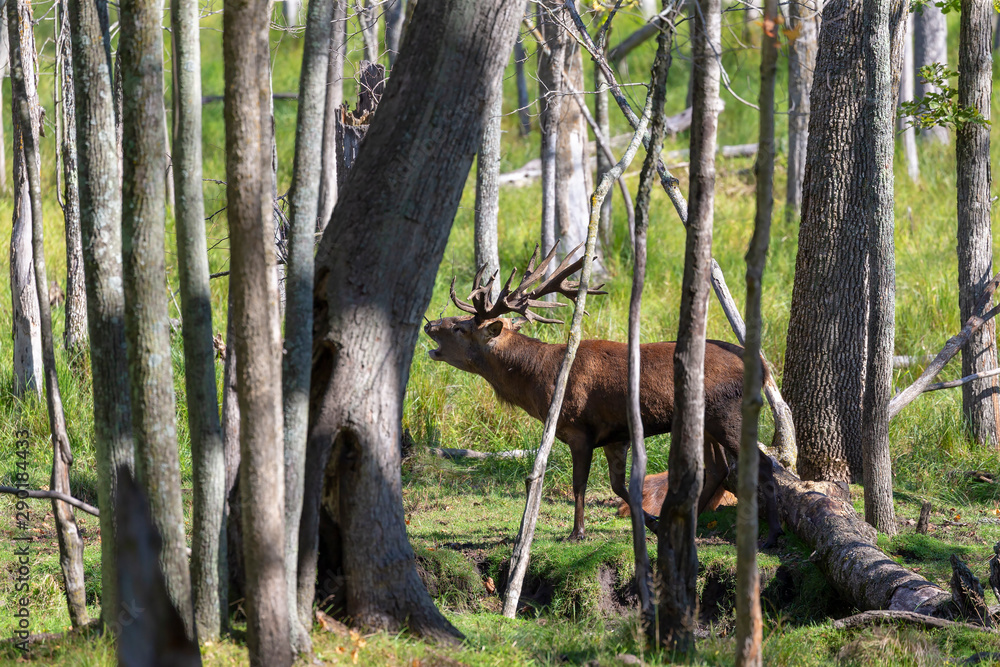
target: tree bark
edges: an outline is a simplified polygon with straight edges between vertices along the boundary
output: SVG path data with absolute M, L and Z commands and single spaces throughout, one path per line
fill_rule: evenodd
M 757 498 L 759 455 L 757 449 L 759 416 L 762 407 L 763 365 L 761 357 L 761 289 L 769 242 L 773 203 L 773 189 L 775 117 L 774 106 L 778 32 L 778 0 L 765 0 L 764 9 L 759 104 L 760 111 L 758 151 L 755 165 L 756 179 L 756 211 L 753 235 L 746 256 L 746 340 L 744 346 L 744 371 L 741 438 L 738 466 L 738 497 L 744 500 L 738 504 L 737 530 L 736 649 L 736 667 L 759 667 L 762 663 L 762 618 L 760 602 L 760 580 L 757 562 L 758 508 Z
M 397 58 L 404 29 L 406 13 L 406 0 L 390 0 L 385 10 L 385 43 L 389 64 L 390 71 L 394 65 Z
M 528 56 L 524 48 L 520 33 L 515 43 L 514 55 L 515 61 L 515 74 L 517 89 L 519 128 L 521 136 L 526 136 L 530 134 L 531 130 L 531 116 L 528 108 L 530 103 L 529 98 L 526 75 L 524 66 Z
M 697 585 L 698 563 L 695 541 L 698 501 L 703 481 L 704 399 L 704 359 L 711 263 L 712 223 L 714 211 L 715 157 L 720 79 L 721 27 L 721 0 L 700 0 L 692 26 L 695 75 L 691 137 L 690 193 L 679 329 L 674 356 L 674 416 L 669 457 L 669 489 L 660 514 L 658 549 L 659 595 L 657 641 L 674 651 L 690 655 L 694 649 L 694 631 L 697 618 Z
M 992 276 L 991 174 L 989 125 L 968 123 L 956 132 L 958 241 L 958 279 L 960 314 L 963 322 L 973 314 L 975 305 L 985 285 Z M 991 14 L 989 5 L 965 0 L 961 9 L 959 64 L 959 106 L 976 108 L 988 122 L 990 118 L 990 103 L 992 91 Z M 996 377 L 965 384 L 962 389 L 963 412 L 971 435 L 981 445 L 1000 448 L 1000 390 Z M 992 319 L 977 331 L 962 350 L 962 376 L 997 368 L 996 323 Z
M 858 481 L 862 476 L 863 402 L 868 356 L 871 250 L 864 219 L 856 213 L 867 209 L 867 192 L 873 176 L 866 171 L 871 165 L 870 125 L 864 121 L 864 93 L 869 83 L 864 57 L 865 24 L 861 5 L 844 0 L 830 0 L 825 6 L 816 71 L 817 84 L 813 88 L 803 205 L 785 361 L 783 392 L 793 412 L 799 451 L 798 470 L 804 480 Z M 890 12 L 891 59 L 890 90 L 894 90 L 901 68 L 902 52 L 900 34 L 905 25 L 902 0 L 894 0 Z
M 29 191 L 31 212 L 33 265 L 38 304 L 45 388 L 53 454 L 51 489 L 71 496 L 68 468 L 73 459 L 67 433 L 56 368 L 44 250 L 44 224 L 42 211 L 41 158 L 38 142 L 41 120 L 36 87 L 36 56 L 31 5 L 25 0 L 9 0 L 7 7 L 13 115 L 17 122 L 15 135 L 22 150 Z M 71 623 L 75 629 L 89 623 L 84 582 L 83 545 L 70 504 L 53 498 L 52 502 L 59 545 L 60 562 Z
M 938 92 L 935 87 L 924 82 L 917 72 L 921 67 L 935 63 L 947 66 L 948 62 L 947 49 L 947 19 L 942 10 L 932 2 L 928 2 L 918 11 L 914 12 L 914 47 L 915 97 L 921 98 L 932 92 Z M 921 136 L 945 144 L 949 142 L 949 133 L 948 128 L 938 126 L 921 131 Z
M 336 119 L 343 101 L 343 83 L 344 63 L 346 55 L 347 17 L 347 0 L 334 0 L 327 70 L 326 100 L 324 114 L 321 176 L 316 231 L 323 232 L 328 224 L 337 199 L 338 174 L 337 169 Z
M 322 160 L 322 146 L 313 140 L 323 129 L 330 41 L 335 0 L 311 0 L 308 10 L 300 84 L 295 153 L 290 197 L 290 232 L 286 295 L 286 320 L 282 376 L 285 461 L 285 566 L 292 646 L 299 654 L 312 652 L 308 630 L 311 626 L 311 605 L 299 610 L 297 601 L 298 541 L 303 499 L 305 456 L 307 437 L 313 325 L 312 297 L 314 272 L 314 234 L 318 203 Z
M 900 82 L 899 99 L 900 103 L 914 101 L 914 69 L 913 38 L 914 20 L 912 12 L 907 14 L 907 26 L 904 38 L 904 57 Z M 910 117 L 900 117 L 898 121 L 907 167 L 907 171 L 911 181 L 915 183 L 919 181 L 919 163 L 915 128 L 909 125 Z
M 542 197 L 541 237 L 541 254 L 545 257 L 557 242 L 559 185 L 558 165 L 559 139 L 563 102 L 563 75 L 566 51 L 569 37 L 556 17 L 559 7 L 558 0 L 544 0 L 539 5 L 539 20 L 544 43 L 539 45 L 538 67 L 539 96 L 541 104 L 540 123 L 541 131 Z
M 283 16 L 285 21 L 285 25 L 289 27 L 298 27 L 300 24 L 300 19 L 301 5 L 299 0 L 283 0 Z
M 124 320 L 125 316 L 122 268 L 120 171 L 115 136 L 115 125 L 108 38 L 106 28 L 107 8 L 103 0 L 67 0 L 72 38 L 78 157 L 82 242 L 90 338 L 98 496 L 101 532 L 102 619 L 107 627 L 112 627 L 119 615 L 116 545 L 118 532 L 114 509 L 118 498 L 119 474 L 132 475 L 134 455 Z
M 119 48 L 122 66 L 122 114 L 123 138 L 122 222 L 125 295 L 125 322 L 138 482 L 149 498 L 153 519 L 163 540 L 160 562 L 171 598 L 182 618 L 189 638 L 195 637 L 180 481 L 180 470 L 175 421 L 175 405 L 168 324 L 165 253 L 165 184 L 166 154 L 163 112 L 162 5 L 158 0 L 126 0 L 121 6 L 121 34 Z
M 228 601 L 241 598 L 245 579 L 242 564 L 242 534 L 240 529 L 241 517 L 239 510 L 239 492 L 237 484 L 240 464 L 240 416 L 237 393 L 236 331 L 232 305 L 233 289 L 230 281 L 229 296 L 227 306 L 227 322 L 222 395 L 222 424 L 224 447 L 225 477 L 224 484 L 226 540 L 220 544 L 220 559 L 225 569 L 220 575 L 224 597 L 220 597 L 220 605 L 223 610 L 223 630 L 227 629 L 229 620 Z
M 788 53 L 789 81 L 788 85 L 789 107 L 787 188 L 786 193 L 786 217 L 794 222 L 798 219 L 803 197 L 802 189 L 807 155 L 808 133 L 811 112 L 810 97 L 818 48 L 818 39 L 823 0 L 803 0 L 789 4 L 789 29 L 799 31 L 796 39 L 790 44 Z
M 280 382 L 280 339 L 277 329 L 278 298 L 273 245 L 273 141 L 269 78 L 259 74 L 269 70 L 267 2 L 263 0 L 228 0 L 225 5 L 223 42 L 226 88 L 227 195 L 232 259 L 233 314 L 237 366 L 241 454 L 240 480 L 243 547 L 246 577 L 247 629 L 251 665 L 290 665 L 293 657 L 289 624 L 283 524 L 285 500 Z
M 863 7 L 866 96 L 862 119 L 869 149 L 864 154 L 863 172 L 855 176 L 866 183 L 865 217 L 868 221 L 868 314 L 865 382 L 862 409 L 862 448 L 865 512 L 866 520 L 879 531 L 891 536 L 897 532 L 892 493 L 892 466 L 889 448 L 888 405 L 892 395 L 892 359 L 894 342 L 895 282 L 894 231 L 894 177 L 893 170 L 895 113 L 897 94 L 892 78 L 893 58 L 891 38 L 905 35 L 907 11 L 905 2 L 891 5 L 880 0 L 865 0 Z M 897 53 L 905 49 L 900 44 Z
M 222 432 L 219 419 L 215 372 L 209 268 L 204 217 L 202 172 L 201 67 L 199 32 L 199 6 L 197 0 L 171 0 L 171 34 L 173 43 L 174 107 L 173 173 L 176 198 L 175 215 L 183 327 L 185 374 L 192 456 L 193 490 L 191 575 L 195 625 L 199 641 L 214 641 L 219 637 L 226 609 L 221 605 L 224 565 L 219 546 L 225 539 L 224 521 L 224 484 L 225 470 Z
M 60 31 L 57 42 L 60 53 L 59 84 L 61 103 L 61 136 L 57 138 L 61 142 L 65 188 L 63 212 L 64 216 L 67 267 L 64 342 L 65 348 L 74 358 L 88 347 L 86 292 L 84 274 L 80 216 L 80 208 L 75 119 L 75 102 L 73 78 L 72 47 L 70 36 L 69 14 L 66 2 L 61 2 L 58 10 Z
M 607 84 L 599 68 L 594 67 L 594 85 L 596 92 L 594 99 L 595 113 L 594 111 L 595 120 L 604 137 L 610 138 L 610 121 L 608 91 Z M 613 205 L 613 198 L 609 195 L 602 204 L 599 235 L 602 249 L 606 253 L 610 251 L 613 235 L 612 223 Z M 596 151 L 597 164 L 596 174 L 598 181 L 613 165 L 613 161 L 600 149 Z
M 376 13 L 375 0 L 354 0 L 356 17 L 358 21 L 364 47 L 364 59 L 377 64 L 379 57 L 378 26 L 378 17 Z
M 499 272 L 498 236 L 500 153 L 502 101 L 502 81 L 499 81 L 496 89 L 491 92 L 483 123 L 483 129 L 477 157 L 476 197 L 475 210 L 475 270 L 486 266 L 486 276 Z M 501 288 L 499 279 L 494 283 L 491 298 L 495 298 Z
M 8 30 L 6 13 L 0 8 L 0 79 L 4 78 L 8 75 L 9 65 L 9 51 Z M 0 150 L 0 193 L 6 194 L 8 189 L 7 178 L 6 150 Z M 3 118 L 3 100 L 2 87 L 0 87 L 0 146 L 5 146 L 5 132 Z
M 339 531 L 346 591 L 346 612 L 358 626 L 372 628 L 403 628 L 427 637 L 452 638 L 459 634 L 436 609 L 416 573 L 413 553 L 406 539 L 400 471 L 402 401 L 420 321 L 429 301 L 434 279 L 481 131 L 488 95 L 497 83 L 509 56 L 523 11 L 521 0 L 451 0 L 417 5 L 394 72 L 367 135 L 364 150 L 350 172 L 333 216 L 344 223 L 323 236 L 316 261 L 315 318 L 306 491 L 300 546 L 299 600 L 311 604 L 316 583 L 318 529 L 321 493 Z M 429 181 L 438 184 L 433 188 L 416 186 Z

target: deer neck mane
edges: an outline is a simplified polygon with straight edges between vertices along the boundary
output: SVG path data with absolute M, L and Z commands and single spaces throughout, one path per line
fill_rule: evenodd
M 511 332 L 493 344 L 487 366 L 481 374 L 493 388 L 501 401 L 521 408 L 538 419 L 544 419 L 551 397 L 555 379 L 565 346 L 543 342 L 516 332 Z

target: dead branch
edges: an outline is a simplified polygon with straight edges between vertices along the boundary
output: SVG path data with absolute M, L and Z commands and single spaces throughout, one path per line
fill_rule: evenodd
M 929 628 L 957 628 L 984 631 L 991 631 L 982 626 L 973 624 L 948 620 L 910 611 L 882 610 L 870 610 L 845 618 L 832 621 L 833 629 L 850 629 L 890 623 L 916 625 Z
M 48 490 L 24 489 L 7 486 L 0 486 L 0 493 L 15 495 L 22 498 L 26 497 L 31 498 L 56 499 L 65 502 L 78 508 L 94 516 L 100 516 L 99 509 L 83 501 L 66 494 L 60 492 Z
M 927 386 L 923 391 L 923 393 L 945 389 L 958 387 L 979 379 L 984 379 L 1000 375 L 1000 367 L 986 371 L 972 374 L 956 380 L 935 383 Z
M 449 458 L 454 459 L 469 458 L 482 460 L 492 458 L 524 458 L 532 454 L 534 450 L 513 450 L 497 452 L 482 452 L 469 449 L 453 448 L 430 448 L 430 453 L 440 458 Z

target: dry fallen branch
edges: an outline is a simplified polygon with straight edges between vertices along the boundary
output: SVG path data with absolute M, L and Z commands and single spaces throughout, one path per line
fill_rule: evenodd
M 0 493 L 15 495 L 20 497 L 52 499 L 60 500 L 76 507 L 94 516 L 100 516 L 99 509 L 85 502 L 66 494 L 60 492 L 47 490 L 21 489 L 15 487 L 5 486 L 0 486 Z
M 452 448 L 430 448 L 430 453 L 441 458 L 470 458 L 474 459 L 503 458 L 524 458 L 532 454 L 534 450 L 513 450 L 497 452 L 482 452 L 470 449 Z
M 969 623 L 952 621 L 910 611 L 876 610 L 870 610 L 845 618 L 833 621 L 832 625 L 833 629 L 850 629 L 891 623 L 917 625 L 929 628 L 957 628 L 984 631 L 990 631 L 982 626 Z

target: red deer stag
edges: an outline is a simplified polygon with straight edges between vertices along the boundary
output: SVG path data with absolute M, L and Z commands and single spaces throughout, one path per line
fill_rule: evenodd
M 537 247 L 516 290 L 509 291 L 516 269 L 494 300 L 491 296 L 496 274 L 483 286 L 484 267 L 476 274 L 469 304 L 457 298 L 452 280 L 451 297 L 457 307 L 471 316 L 449 317 L 426 323 L 425 331 L 440 347 L 429 351 L 429 357 L 482 377 L 492 386 L 501 401 L 518 406 L 534 418 L 545 421 L 566 345 L 545 343 L 517 332 L 524 322 L 563 323 L 534 313 L 529 308 L 551 308 L 565 304 L 540 300 L 544 295 L 557 293 L 575 301 L 579 284 L 567 279 L 582 267 L 583 259 L 570 263 L 574 250 L 544 281 L 545 271 L 555 255 L 554 249 L 536 269 Z M 601 340 L 582 340 L 574 362 L 555 435 L 571 447 L 575 506 L 574 526 L 569 538 L 574 541 L 584 535 L 585 494 L 594 448 L 602 447 L 608 462 L 612 489 L 627 503 L 626 462 L 630 439 L 627 418 L 627 344 Z M 730 471 L 726 456 L 739 457 L 743 374 L 742 347 L 725 342 L 708 340 L 705 357 L 705 479 L 698 512 L 708 507 Z M 640 394 L 644 433 L 649 436 L 670 432 L 674 407 L 674 342 L 642 344 Z M 771 460 L 760 452 L 760 483 L 766 500 L 769 531 L 765 546 L 773 545 L 781 531 L 776 504 Z M 510 312 L 523 316 L 512 319 L 500 317 Z M 655 519 L 645 512 L 647 525 L 653 526 Z M 606 294 L 597 287 L 587 294 Z

